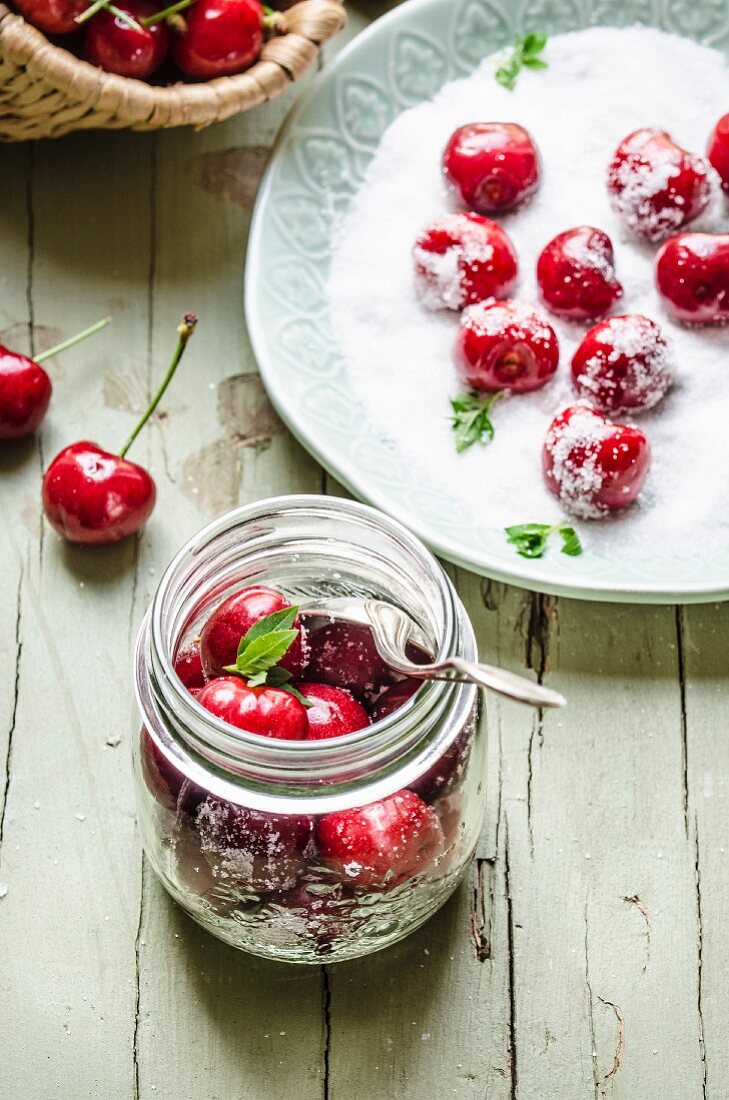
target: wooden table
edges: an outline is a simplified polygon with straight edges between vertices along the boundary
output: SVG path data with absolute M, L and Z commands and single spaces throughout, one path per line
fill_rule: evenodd
M 236 504 L 281 492 L 339 490 L 284 430 L 263 395 L 243 324 L 241 273 L 252 202 L 269 146 L 298 89 L 282 99 L 203 133 L 88 134 L 53 143 L 0 148 L 0 339 L 38 351 L 108 312 L 113 326 L 51 365 L 55 391 L 51 413 L 38 439 L 0 451 L 1 566 L 0 571 L 0 751 L 5 761 L 0 859 L 1 1094 L 11 1100 L 61 1097 L 76 1100 L 442 1100 L 448 1098 L 691 1100 L 729 1097 L 728 999 L 729 744 L 726 727 L 729 607 L 628 607 L 555 600 L 452 571 L 476 625 L 484 657 L 531 673 L 565 692 L 570 709 L 541 718 L 512 704 L 488 699 L 488 812 L 477 862 L 458 895 L 427 927 L 400 946 L 366 960 L 316 969 L 267 964 L 231 950 L 202 932 L 170 901 L 143 862 L 136 828 L 126 739 L 134 725 L 130 646 L 162 569 L 182 540 L 213 516 Z M 199 311 L 200 328 L 160 415 L 135 448 L 159 480 L 159 506 L 140 540 L 93 552 L 68 546 L 40 521 L 40 471 L 61 446 L 80 437 L 119 447 L 168 357 L 181 310 Z M 350 27 L 329 53 L 389 5 L 352 3 Z

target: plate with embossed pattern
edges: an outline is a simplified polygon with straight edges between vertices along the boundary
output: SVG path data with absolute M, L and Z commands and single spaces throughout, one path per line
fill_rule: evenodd
M 422 474 L 380 435 L 347 380 L 347 365 L 330 323 L 327 283 L 334 237 L 386 129 L 403 110 L 432 98 L 446 83 L 469 74 L 489 55 L 511 43 L 515 35 L 537 30 L 551 34 L 596 25 L 626 26 L 637 23 L 660 28 L 729 52 L 729 10 L 723 0 L 530 0 L 518 5 L 506 0 L 409 0 L 359 35 L 318 78 L 293 109 L 278 138 L 258 196 L 251 231 L 246 270 L 246 312 L 248 327 L 265 386 L 282 419 L 313 455 L 355 495 L 403 521 L 439 555 L 459 565 L 500 580 L 559 595 L 630 602 L 699 602 L 729 598 L 729 551 L 707 549 L 706 557 L 688 567 L 664 552 L 630 561 L 592 550 L 575 559 L 554 552 L 534 561 L 520 558 L 506 542 L 502 527 L 488 526 L 476 509 L 467 510 L 444 491 L 424 487 Z

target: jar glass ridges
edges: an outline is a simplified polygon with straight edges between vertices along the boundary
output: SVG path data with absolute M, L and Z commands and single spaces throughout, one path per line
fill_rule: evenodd
M 280 741 L 235 730 L 202 708 L 174 674 L 173 659 L 181 644 L 196 636 L 206 618 L 223 599 L 250 584 L 269 584 L 299 606 L 314 630 L 325 621 L 344 620 L 366 631 L 363 603 L 368 598 L 388 599 L 403 608 L 417 622 L 422 646 L 433 654 L 475 657 L 474 635 L 459 599 L 439 564 L 407 530 L 368 507 L 331 497 L 278 498 L 242 508 L 214 522 L 183 548 L 166 572 L 139 635 L 136 657 L 136 690 L 144 727 L 134 739 L 134 761 L 140 828 L 148 859 L 170 893 L 193 917 L 221 939 L 258 955 L 298 962 L 334 961 L 361 955 L 391 944 L 424 922 L 453 892 L 470 860 L 481 828 L 484 748 L 476 720 L 476 690 L 470 685 L 425 684 L 401 707 L 364 730 L 327 741 Z M 348 864 L 332 858 L 332 843 L 367 819 L 375 802 L 395 831 L 388 864 Z

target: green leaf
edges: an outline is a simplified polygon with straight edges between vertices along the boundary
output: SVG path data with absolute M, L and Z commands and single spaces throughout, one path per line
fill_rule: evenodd
M 570 526 L 563 524 L 559 528 L 559 533 L 563 541 L 561 552 L 570 556 L 578 556 L 582 554 L 583 550 L 579 537 L 576 531 Z
M 263 671 L 267 671 L 279 662 L 299 635 L 298 630 L 290 629 L 286 630 L 274 630 L 259 636 L 249 643 L 238 657 L 236 664 L 238 673 L 246 677 L 251 677 Z
M 272 670 L 264 670 L 247 679 L 247 685 L 252 688 L 266 685 L 267 683 L 268 676 Z M 236 667 L 235 672 L 239 671 Z
M 547 34 L 539 32 L 532 32 L 523 37 L 516 36 L 514 45 L 502 51 L 496 55 L 495 79 L 503 86 L 510 90 L 515 88 L 518 75 L 524 65 L 533 70 L 541 70 L 548 67 L 547 63 L 536 56 L 543 51 L 547 41 Z
M 491 411 L 496 401 L 502 396 L 503 390 L 485 397 L 472 393 L 463 393 L 449 399 L 453 413 L 451 420 L 457 454 L 461 453 L 477 442 L 486 445 L 494 439 L 494 429 L 491 419 Z
M 283 690 L 297 698 L 306 708 L 310 708 L 314 706 L 313 701 L 309 699 L 300 692 L 296 688 L 289 684 L 283 685 Z
M 298 613 L 298 607 L 292 606 L 278 611 L 262 618 L 252 625 L 245 635 L 241 638 L 238 648 L 238 657 L 242 654 L 248 645 L 260 637 L 272 631 L 290 629 Z
M 292 678 L 292 674 L 286 669 L 276 665 L 268 670 L 266 682 L 269 686 L 281 687 L 287 684 Z
M 523 60 L 523 65 L 533 70 L 543 70 L 548 68 L 548 64 L 542 60 L 535 57 L 525 57 Z
M 526 35 L 520 42 L 521 53 L 523 57 L 532 54 L 541 53 L 546 45 L 548 34 L 541 32 L 534 32 Z

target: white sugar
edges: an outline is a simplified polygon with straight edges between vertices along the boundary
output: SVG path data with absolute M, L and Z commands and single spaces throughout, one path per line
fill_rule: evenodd
M 666 129 L 679 144 L 702 155 L 709 134 L 729 99 L 729 70 L 722 55 L 684 39 L 648 29 L 593 29 L 551 38 L 545 53 L 549 70 L 521 73 L 513 93 L 497 85 L 490 60 L 469 78 L 448 85 L 434 101 L 404 112 L 387 131 L 342 227 L 329 282 L 334 328 L 347 360 L 350 384 L 367 409 L 374 432 L 395 444 L 426 486 L 445 492 L 481 513 L 490 526 L 558 519 L 563 510 L 542 483 L 540 449 L 553 414 L 577 400 L 570 381 L 570 359 L 587 327 L 546 316 L 559 335 L 562 354 L 558 376 L 539 392 L 501 400 L 494 412 L 496 435 L 492 444 L 456 455 L 450 431 L 448 397 L 460 389 L 452 360 L 459 316 L 451 311 L 430 312 L 417 298 L 413 276 L 412 245 L 427 223 L 455 206 L 447 198 L 440 169 L 440 153 L 453 129 L 466 122 L 497 120 L 520 123 L 529 130 L 543 154 L 543 180 L 533 202 L 499 221 L 514 240 L 521 265 L 515 297 L 538 305 L 534 270 L 540 250 L 557 233 L 584 223 L 607 231 L 615 247 L 617 276 L 626 291 L 615 312 L 644 314 L 659 322 L 672 347 L 673 390 L 654 410 L 634 420 L 650 435 L 654 463 L 640 501 L 616 520 L 579 523 L 586 544 L 616 558 L 653 558 L 662 545 L 686 560 L 729 541 L 729 502 L 724 485 L 729 456 L 729 329 L 682 329 L 667 318 L 652 284 L 655 247 L 634 239 L 610 207 L 605 180 L 611 155 L 623 137 L 642 126 Z M 719 201 L 690 228 L 729 231 L 729 219 Z

